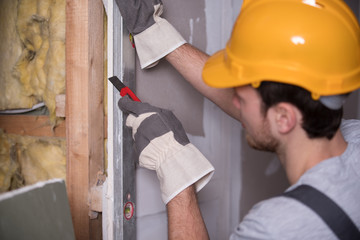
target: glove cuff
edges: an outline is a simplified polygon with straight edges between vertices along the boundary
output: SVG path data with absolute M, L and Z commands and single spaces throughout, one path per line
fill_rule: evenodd
M 172 156 L 163 161 L 157 170 L 157 174 L 160 181 L 160 186 L 162 194 L 162 201 L 166 204 L 177 195 L 182 191 L 194 183 L 195 185 L 196 192 L 199 192 L 210 180 L 213 175 L 214 171 L 214 167 L 212 165 L 205 157 L 193 144 L 189 143 L 183 149 Z
M 140 61 L 140 65 L 142 69 L 150 67 L 155 66 L 158 61 L 177 48 L 186 43 L 184 39 L 176 29 L 165 19 L 160 17 L 156 17 L 153 25 L 142 32 L 134 36 L 134 39 L 138 56 Z

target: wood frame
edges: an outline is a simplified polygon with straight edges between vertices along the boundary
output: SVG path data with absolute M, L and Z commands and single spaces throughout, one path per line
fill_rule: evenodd
M 49 137 L 66 137 L 66 126 L 65 121 L 60 122 L 55 128 L 52 128 L 50 121 L 48 116 L 19 115 L 0 115 L 0 128 L 4 130 L 8 134 L 14 134 L 26 136 Z
M 91 213 L 89 209 L 89 195 L 91 187 L 96 185 L 97 174 L 104 171 L 104 120 L 103 95 L 104 91 L 103 82 L 104 71 L 103 50 L 104 33 L 103 28 L 104 8 L 101 0 L 66 0 L 66 11 L 66 116 L 67 164 L 67 189 L 76 239 L 101 239 L 102 235 L 101 226 L 101 215 L 94 219 L 90 220 Z
M 66 178 L 67 192 L 71 210 L 75 236 L 77 240 L 88 239 L 102 239 L 102 218 L 100 213 L 90 211 L 91 199 L 96 199 L 91 194 L 92 190 L 104 181 L 104 131 L 105 123 L 103 102 L 104 98 L 104 10 L 102 0 L 66 0 L 66 87 L 65 120 L 53 129 L 47 116 L 13 115 L 6 115 L 0 116 L 0 126 L 7 133 L 31 136 L 48 137 L 66 137 L 67 147 L 67 174 Z M 65 99 L 62 95 L 58 98 L 62 105 Z M 64 111 L 60 109 L 62 117 Z

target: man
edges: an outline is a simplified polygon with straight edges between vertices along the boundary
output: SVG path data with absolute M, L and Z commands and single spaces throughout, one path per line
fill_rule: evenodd
M 120 0 L 118 4 L 129 29 L 134 35 L 141 67 L 153 66 L 164 56 L 196 89 L 242 123 L 249 145 L 260 150 L 275 152 L 284 167 L 291 186 L 284 195 L 267 200 L 255 205 L 231 236 L 232 239 L 358 239 L 360 223 L 360 121 L 342 121 L 342 106 L 347 95 L 360 87 L 360 31 L 358 22 L 353 14 L 342 0 L 325 0 L 321 1 L 303 0 L 255 0 L 245 1 L 226 48 L 210 57 L 185 42 L 166 20 L 159 17 L 162 11 L 162 3 L 158 0 L 125 4 Z M 169 239 L 208 239 L 207 231 L 197 204 L 196 194 L 209 180 L 214 169 L 197 149 L 190 144 L 181 125 L 171 112 L 124 98 L 119 101 L 120 108 L 130 114 L 126 124 L 132 128 L 136 149 L 139 154 L 140 165 L 156 171 L 160 181 L 163 199 L 167 207 L 169 227 Z M 329 214 L 336 211 L 339 215 Z

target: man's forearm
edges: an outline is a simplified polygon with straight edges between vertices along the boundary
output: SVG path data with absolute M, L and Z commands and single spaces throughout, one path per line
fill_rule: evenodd
M 190 186 L 184 190 L 175 197 L 167 204 L 168 222 L 168 234 L 170 240 L 179 239 L 183 239 L 190 240 L 194 239 L 198 240 L 209 239 L 208 233 L 204 222 L 198 205 L 194 187 Z
M 223 89 L 213 88 L 206 85 L 202 79 L 202 70 L 209 56 L 205 53 L 201 51 L 189 44 L 184 44 L 166 56 L 166 60 L 196 89 L 204 96 L 216 104 L 231 116 L 238 119 L 238 112 L 232 104 L 232 98 L 235 91 L 231 88 Z
M 184 44 L 166 56 L 166 60 L 171 63 L 176 70 L 203 95 L 208 94 L 212 89 L 208 86 L 202 81 L 202 70 L 205 63 L 209 57 L 207 54 L 197 49 L 189 44 Z

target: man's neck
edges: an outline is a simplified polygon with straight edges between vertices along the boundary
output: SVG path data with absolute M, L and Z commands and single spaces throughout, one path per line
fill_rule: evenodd
M 285 169 L 290 184 L 296 183 L 303 174 L 308 170 L 321 162 L 325 160 L 334 157 L 339 156 L 345 151 L 347 147 L 347 143 L 344 139 L 339 129 L 334 137 L 330 141 L 326 138 L 309 139 L 305 133 L 300 136 L 295 137 L 291 138 L 291 137 L 284 142 L 283 146 L 279 148 L 278 154 L 279 158 L 283 165 Z

